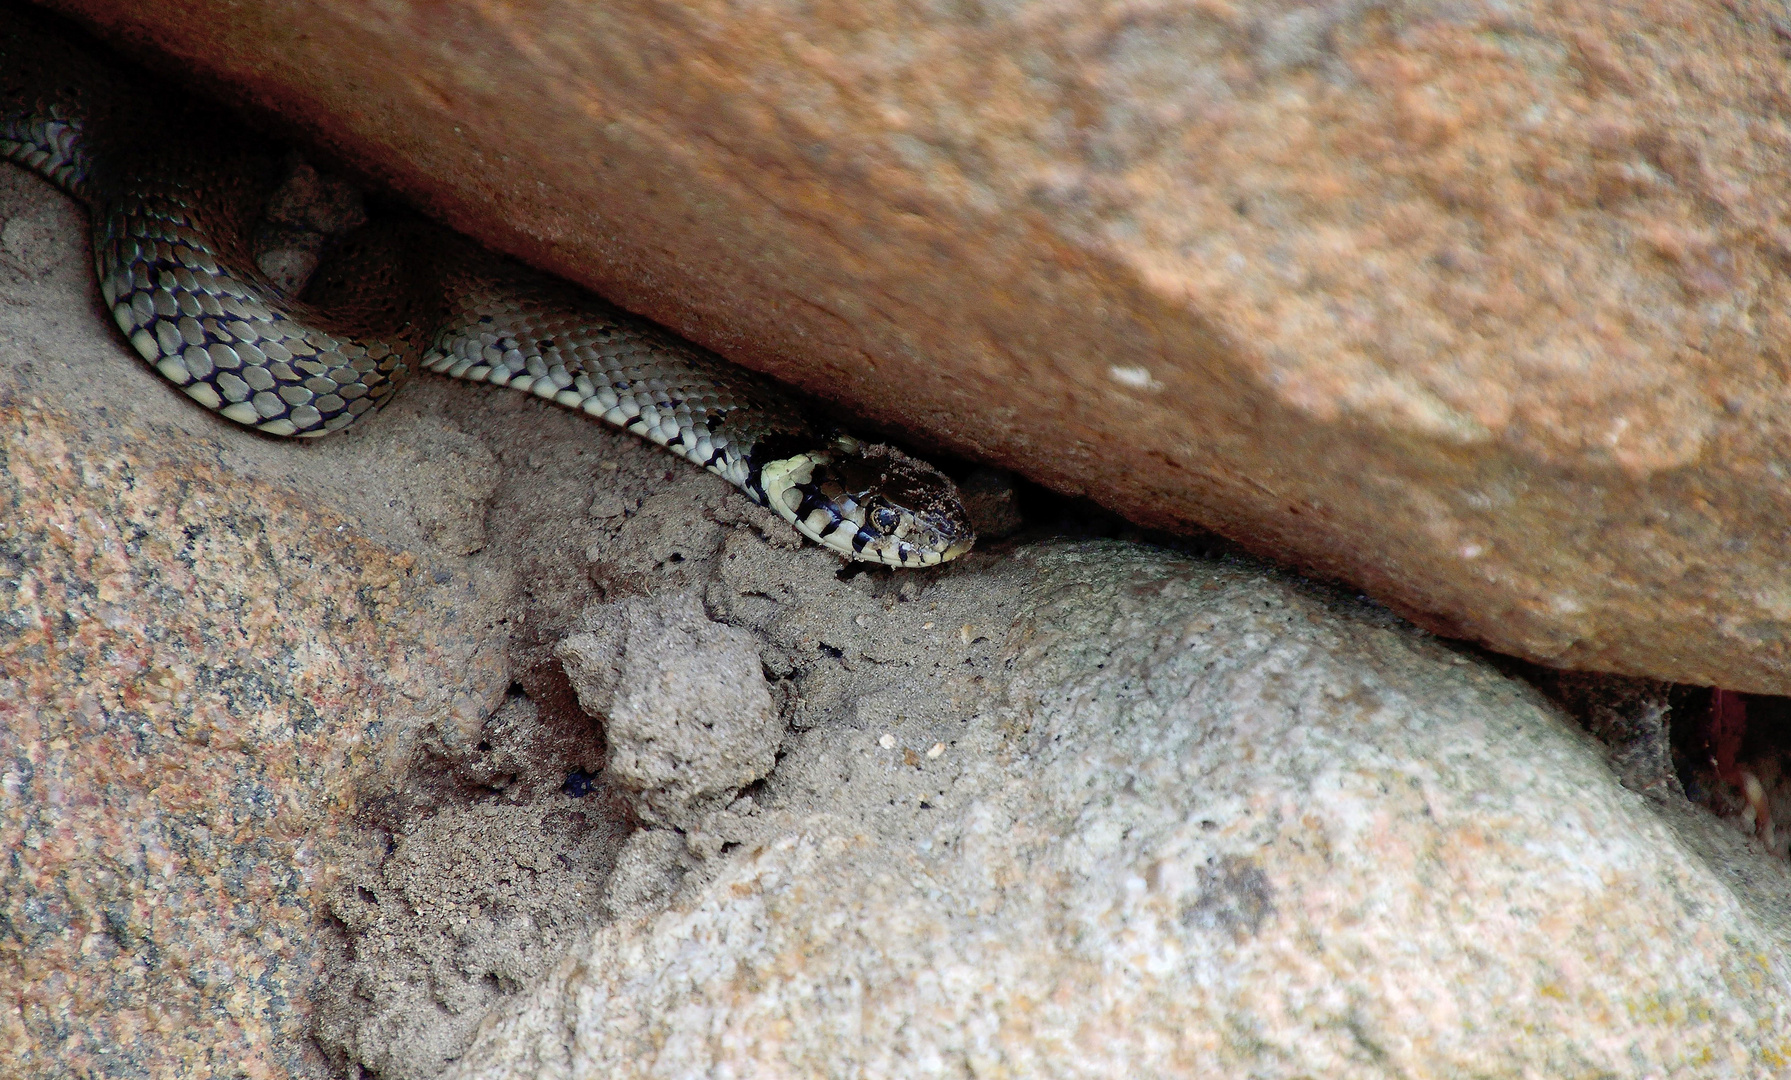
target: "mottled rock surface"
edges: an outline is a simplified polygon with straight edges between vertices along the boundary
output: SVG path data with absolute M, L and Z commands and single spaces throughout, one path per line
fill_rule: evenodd
M 1151 525 L 1209 527 L 1269 554 L 1348 580 L 1435 628 L 1541 661 L 1774 693 L 1791 692 L 1787 439 L 1788 82 L 1782 9 L 1763 2 L 1324 2 L 986 5 L 537 3 L 530 5 L 56 1 L 136 49 L 153 40 L 206 80 L 293 120 L 460 228 L 571 276 L 745 362 Z
M 595 476 L 627 494 L 664 481 L 664 457 L 580 421 L 496 396 L 419 384 L 363 431 L 304 446 L 220 424 L 150 372 L 109 323 L 92 277 L 81 210 L 40 180 L 0 166 L 0 1076 L 12 1077 L 325 1077 L 362 1062 L 390 1077 L 431 1075 L 460 1050 L 488 1007 L 552 965 L 599 907 L 608 870 L 634 821 L 601 783 L 602 737 L 540 660 L 590 594 L 579 539 Z
M 1369 605 L 1231 561 L 1187 559 L 1128 544 L 1030 546 L 976 575 L 945 575 L 906 599 L 811 575 L 766 598 L 749 563 L 792 558 L 769 548 L 727 551 L 709 590 L 710 605 L 767 636 L 769 664 L 795 663 L 805 699 L 824 702 L 830 686 L 924 686 L 930 694 L 841 700 L 843 710 L 792 737 L 766 783 L 703 827 L 737 849 L 694 872 L 664 852 L 661 911 L 641 902 L 640 870 L 630 882 L 633 915 L 601 930 L 477 1041 L 450 1077 L 913 1076 L 1779 1076 L 1791 1062 L 1791 978 L 1784 864 L 1742 857 L 1753 881 L 1736 889 L 1705 858 L 1707 842 L 1614 781 L 1601 750 L 1536 693 Z M 804 642 L 779 630 L 795 610 L 838 612 L 821 638 L 842 655 L 803 660 Z
M 322 1074 L 304 1004 L 327 958 L 320 917 L 364 799 L 402 772 L 424 725 L 477 725 L 507 686 L 502 640 L 487 631 L 509 594 L 506 582 L 421 543 L 408 552 L 377 541 L 341 512 L 353 500 L 319 495 L 365 466 L 329 449 L 283 478 L 263 455 L 269 444 L 221 427 L 163 388 L 105 324 L 82 245 L 85 225 L 77 208 L 12 167 L 0 169 L 0 338 L 7 344 L 0 386 L 0 853 L 0 1073 L 9 1076 L 273 1076 Z M 467 450 L 441 430 L 411 442 L 411 451 L 447 459 Z M 490 488 L 488 457 L 459 462 L 461 483 Z M 452 504 L 453 484 L 434 503 Z
M 428 745 L 396 800 L 406 805 L 383 815 L 384 829 L 360 830 L 374 857 L 346 862 L 327 898 L 329 918 L 342 928 L 340 947 L 327 953 L 325 978 L 310 996 L 311 1035 L 327 1051 L 337 1076 L 360 1068 L 382 1080 L 429 1080 L 459 1055 L 484 1017 L 501 1000 L 524 989 L 560 960 L 600 908 L 606 878 L 634 823 L 623 802 L 591 781 L 602 766 L 601 743 L 577 713 L 557 717 L 514 690 L 468 746 Z

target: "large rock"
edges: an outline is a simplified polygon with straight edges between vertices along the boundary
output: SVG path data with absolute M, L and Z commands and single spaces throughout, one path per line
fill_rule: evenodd
M 331 1057 L 370 1063 L 392 1079 L 428 1074 L 457 1053 L 491 1004 L 552 965 L 599 905 L 608 869 L 628 830 L 626 806 L 565 782 L 602 771 L 601 739 L 573 703 L 561 712 L 506 691 L 537 683 L 514 646 L 540 612 L 517 596 L 518 574 L 540 573 L 543 607 L 584 581 L 551 565 L 567 520 L 578 520 L 591 498 L 586 453 L 629 445 L 576 417 L 534 407 L 529 448 L 560 463 L 558 470 L 505 467 L 510 397 L 458 393 L 436 402 L 425 383 L 359 433 L 306 446 L 241 430 L 198 409 L 146 367 L 104 317 L 78 207 L 34 176 L 0 165 L 0 1076 L 29 1080 L 68 1077 L 328 1077 Z M 642 452 L 636 467 L 613 472 L 620 490 L 664 477 L 663 454 Z
M 1777 693 L 1791 692 L 1784 438 L 1787 417 L 1787 73 L 1780 13 L 1767 3 L 1329 2 L 991 5 L 539 3 L 524 10 L 471 3 L 53 2 L 139 49 L 149 40 L 207 82 L 281 113 L 460 228 L 574 278 L 733 356 L 961 452 L 1006 465 L 1156 526 L 1208 528 L 1365 589 L 1434 628 L 1541 661 Z
M 0 342 L 0 729 L 0 1045 L 0 1073 L 9 1077 L 323 1075 L 306 1003 L 328 957 L 327 900 L 358 844 L 353 823 L 404 768 L 426 727 L 475 730 L 508 685 L 502 637 L 488 632 L 509 587 L 431 545 L 413 517 L 414 550 L 383 543 L 343 510 L 342 489 L 366 480 L 365 465 L 346 444 L 286 468 L 267 454 L 272 444 L 223 427 L 165 390 L 101 318 L 78 209 L 33 177 L 0 168 Z M 477 448 L 410 424 L 411 452 L 448 460 Z M 440 530 L 449 547 L 464 547 L 471 523 Z M 392 461 L 406 461 L 402 419 L 394 417 Z M 454 487 L 426 474 L 443 491 L 427 503 L 449 511 Z M 483 469 L 475 453 L 463 476 L 476 488 Z
M 948 575 L 911 597 L 785 572 L 781 591 L 763 586 L 788 555 L 730 542 L 708 603 L 766 636 L 768 669 L 793 669 L 805 704 L 838 707 L 793 738 L 767 781 L 702 827 L 723 854 L 696 872 L 649 832 L 632 840 L 621 915 L 486 1028 L 448 1077 L 464 1080 L 719 1076 L 1001 1077 L 1773 1076 L 1791 1060 L 1791 975 L 1784 864 L 1753 857 L 1712 865 L 1707 836 L 1614 782 L 1600 750 L 1535 693 L 1369 605 L 1233 562 L 1189 560 L 1119 542 L 1032 546 L 977 574 Z

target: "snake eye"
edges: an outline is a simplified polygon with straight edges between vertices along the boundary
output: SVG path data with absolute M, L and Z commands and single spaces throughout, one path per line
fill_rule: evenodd
M 873 517 L 877 528 L 886 534 L 894 531 L 900 523 L 901 518 L 899 513 L 886 507 L 881 507 L 875 510 Z

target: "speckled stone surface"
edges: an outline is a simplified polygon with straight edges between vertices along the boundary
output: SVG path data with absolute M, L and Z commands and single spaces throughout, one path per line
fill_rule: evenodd
M 479 712 L 481 675 L 503 687 L 501 668 L 454 629 L 453 583 L 420 578 L 417 560 L 373 545 L 287 494 L 247 491 L 236 477 L 154 446 L 157 433 L 95 431 L 93 423 L 17 402 L 0 407 L 0 709 L 0 986 L 4 986 L 0 1072 L 10 1076 L 271 1076 L 315 1074 L 301 1002 L 317 974 L 318 897 L 328 888 L 330 842 L 356 809 L 357 785 L 397 748 L 381 744 L 434 710 Z
M 319 973 L 325 902 L 342 842 L 368 792 L 379 793 L 407 763 L 418 729 L 476 723 L 505 691 L 503 640 L 488 624 L 501 585 L 451 560 L 392 548 L 302 490 L 303 465 L 284 479 L 259 467 L 276 444 L 219 431 L 178 395 L 163 392 L 104 322 L 82 250 L 81 215 L 41 183 L 8 169 L 0 187 L 0 565 L 0 1077 L 316 1077 L 325 1071 L 309 1037 L 308 996 Z M 311 456 L 312 478 L 354 474 L 348 458 Z M 90 389 L 95 371 L 113 378 L 112 400 Z
M 480 1035 L 453 1080 L 611 1080 L 623 1077 L 1247 1077 L 1270 1080 L 1430 1077 L 1782 1077 L 1791 1066 L 1791 972 L 1784 863 L 1755 854 L 1711 861 L 1609 772 L 1602 752 L 1536 692 L 1360 600 L 1249 566 L 1112 542 L 1028 547 L 975 574 L 950 575 L 909 598 L 786 573 L 784 590 L 763 585 L 782 554 L 731 546 L 708 600 L 766 635 L 774 657 L 813 652 L 819 662 L 796 676 L 811 704 L 825 705 L 829 684 L 854 688 L 839 712 L 790 740 L 767 782 L 675 843 L 710 860 L 692 871 L 641 833 L 632 843 L 623 913 Z M 826 607 L 835 623 L 795 628 L 793 613 Z M 1744 866 L 1761 888 L 1732 884 Z M 825 660 L 807 634 L 840 655 Z
M 699 595 L 668 593 L 626 598 L 590 609 L 557 652 L 582 707 L 589 715 L 604 717 L 608 772 L 624 792 L 637 793 L 634 810 L 642 820 L 679 827 L 699 816 L 692 809 L 719 798 L 730 803 L 737 793 L 772 770 L 786 727 L 763 676 L 760 640 L 750 632 L 709 620 Z

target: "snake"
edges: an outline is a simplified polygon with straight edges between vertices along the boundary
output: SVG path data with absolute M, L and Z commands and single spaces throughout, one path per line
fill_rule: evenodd
M 724 478 L 821 546 L 845 558 L 894 567 L 934 566 L 968 551 L 976 538 L 956 486 L 941 470 L 888 445 L 864 440 L 817 420 L 793 393 L 589 292 L 496 254 L 415 214 L 392 213 L 334 239 L 301 292 L 263 271 L 254 258 L 258 218 L 282 178 L 284 159 L 240 117 L 161 88 L 159 81 L 35 11 L 0 9 L 0 156 L 39 175 L 86 206 L 99 292 L 128 343 L 164 379 L 218 417 L 272 436 L 305 439 L 342 430 L 382 408 L 416 370 L 518 390 L 615 425 Z

